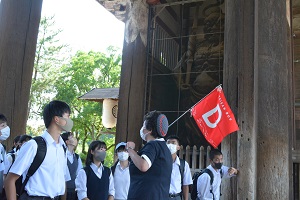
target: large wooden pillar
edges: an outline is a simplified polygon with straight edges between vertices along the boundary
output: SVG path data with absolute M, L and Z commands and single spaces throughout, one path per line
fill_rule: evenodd
M 224 79 L 224 86 L 225 94 L 236 115 L 240 130 L 226 138 L 222 144 L 222 150 L 224 154 L 226 164 L 239 167 L 240 175 L 236 180 L 226 181 L 222 188 L 222 199 L 244 199 L 275 200 L 292 199 L 291 190 L 291 150 L 292 104 L 292 95 L 291 80 L 292 67 L 290 62 L 291 56 L 289 52 L 289 34 L 286 13 L 286 0 L 227 0 L 226 5 Z
M 11 135 L 7 142 L 8 145 L 11 146 L 14 136 L 25 133 L 27 118 L 28 102 L 29 98 L 36 46 L 39 25 L 43 0 L 1 0 L 0 7 L 0 113 L 3 113 L 8 119 L 9 126 L 11 127 Z
M 129 1 L 126 7 L 126 18 L 125 35 L 123 49 L 122 62 L 118 110 L 118 117 L 116 129 L 116 143 L 123 141 L 132 141 L 136 143 L 136 149 L 141 148 L 142 140 L 140 137 L 139 131 L 143 124 L 144 108 L 146 84 L 147 60 L 146 45 L 147 41 L 148 5 L 143 1 Z
M 138 148 L 143 143 L 139 135 L 139 131 L 143 123 L 144 107 L 145 85 L 146 63 L 146 47 L 143 43 L 140 36 L 137 36 L 137 39 L 133 42 L 130 43 L 124 42 L 122 61 L 121 78 L 120 83 L 120 87 L 118 109 L 118 118 L 116 130 L 116 143 L 123 141 L 134 141 Z

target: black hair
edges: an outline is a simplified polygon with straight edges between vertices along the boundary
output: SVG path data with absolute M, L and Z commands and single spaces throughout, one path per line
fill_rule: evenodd
M 123 145 L 119 146 L 116 150 L 116 153 L 120 151 L 124 151 L 125 149 L 125 145 Z
M 0 114 L 0 123 L 7 122 L 7 118 L 1 113 Z
M 157 119 L 158 117 L 161 113 L 157 111 L 152 111 L 148 113 L 144 116 L 144 121 L 146 121 L 145 124 L 147 130 L 151 131 L 151 135 L 155 138 L 160 137 L 157 131 Z
M 44 107 L 43 114 L 44 123 L 47 129 L 51 123 L 52 120 L 54 116 L 56 116 L 63 117 L 61 116 L 65 113 L 71 113 L 71 110 L 68 104 L 64 102 L 58 100 L 54 100 L 52 101 Z
M 221 151 L 218 149 L 213 149 L 209 152 L 209 156 L 210 160 L 213 160 L 216 155 L 223 155 Z
M 14 148 L 19 149 L 19 145 L 15 146 L 15 144 L 17 144 L 19 142 L 21 135 L 19 135 L 15 137 L 13 141 L 13 145 L 11 149 L 12 151 Z
M 24 134 L 25 135 L 21 135 L 19 141 L 19 143 L 23 143 L 24 142 L 32 139 L 32 136 Z
M 95 151 L 95 149 L 103 147 L 107 148 L 106 147 L 106 143 L 102 141 L 97 140 L 90 143 L 92 144 L 89 145 L 88 154 L 87 152 L 86 163 L 85 161 L 86 166 L 89 166 L 93 161 L 93 154 L 92 156 L 91 151 Z
M 66 143 L 67 140 L 69 140 L 69 136 L 73 135 L 72 134 L 72 132 L 65 132 L 61 134 L 61 136 L 64 142 Z
M 180 140 L 178 136 L 174 135 L 171 135 L 167 137 L 166 141 L 170 139 L 176 139 L 179 146 L 180 146 Z
M 15 137 L 13 141 L 14 143 L 18 143 L 20 139 L 21 135 L 19 135 Z

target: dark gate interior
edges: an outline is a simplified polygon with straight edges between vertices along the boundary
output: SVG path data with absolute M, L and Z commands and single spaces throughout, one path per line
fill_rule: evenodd
M 225 11 L 224 6 L 224 1 L 211 0 L 205 1 L 187 1 L 179 2 L 163 1 L 158 5 L 150 6 L 150 15 L 148 35 L 148 63 L 147 86 L 146 103 L 145 112 L 152 110 L 157 110 L 162 112 L 167 115 L 170 123 L 174 121 L 217 86 L 222 83 L 223 71 L 224 28 Z M 183 146 L 190 145 L 208 145 L 202 134 L 188 112 L 169 128 L 168 135 L 174 134 L 179 136 Z

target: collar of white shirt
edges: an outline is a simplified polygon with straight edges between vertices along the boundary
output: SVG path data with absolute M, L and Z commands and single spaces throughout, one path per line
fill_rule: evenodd
M 180 160 L 178 156 L 176 156 L 175 162 L 179 167 L 180 165 Z
M 56 143 L 55 141 L 47 130 L 45 130 L 42 135 L 42 136 L 45 140 L 48 145 L 51 144 L 56 144 Z M 62 146 L 64 143 L 63 139 L 60 137 L 59 138 L 59 142 L 58 144 Z
M 90 166 L 95 172 L 100 172 L 98 171 L 103 170 L 103 166 L 101 163 L 100 167 L 99 167 L 93 163 L 91 163 Z

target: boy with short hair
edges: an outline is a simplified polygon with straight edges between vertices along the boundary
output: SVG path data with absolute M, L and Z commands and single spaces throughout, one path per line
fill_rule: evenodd
M 172 155 L 173 163 L 172 167 L 171 182 L 169 193 L 169 200 L 179 200 L 183 199 L 184 200 L 188 200 L 189 196 L 189 186 L 193 183 L 192 179 L 189 165 L 186 161 L 182 159 L 177 156 L 177 151 L 180 150 L 180 142 L 179 137 L 175 135 L 172 135 L 167 138 L 167 145 Z
M 208 173 L 204 173 L 200 175 L 197 181 L 197 198 L 200 200 L 219 200 L 220 198 L 220 190 L 221 180 L 224 178 L 230 178 L 237 175 L 238 174 L 238 170 L 232 167 L 228 167 L 223 165 L 223 156 L 222 152 L 218 149 L 212 149 L 209 154 L 210 164 L 206 169 L 210 170 L 212 175 L 212 177 Z M 213 181 L 211 184 L 211 177 L 212 179 L 213 177 Z
M 67 166 L 67 159 L 63 147 L 64 143 L 60 135 L 64 131 L 70 131 L 73 125 L 70 115 L 71 111 L 69 106 L 65 102 L 54 100 L 45 106 L 43 113 L 44 122 L 46 129 L 41 136 L 44 140 L 47 147 L 46 156 L 38 169 L 29 179 L 25 187 L 24 193 L 20 196 L 19 200 L 36 199 L 51 199 L 58 200 L 63 194 L 65 196 L 66 181 L 70 180 L 70 175 Z M 8 200 L 16 200 L 16 191 L 15 182 L 22 174 L 26 175 L 29 168 L 37 152 L 37 144 L 35 140 L 30 140 L 24 144 L 20 150 L 17 158 L 11 168 L 5 180 L 5 188 Z M 63 195 L 62 199 L 66 199 Z

